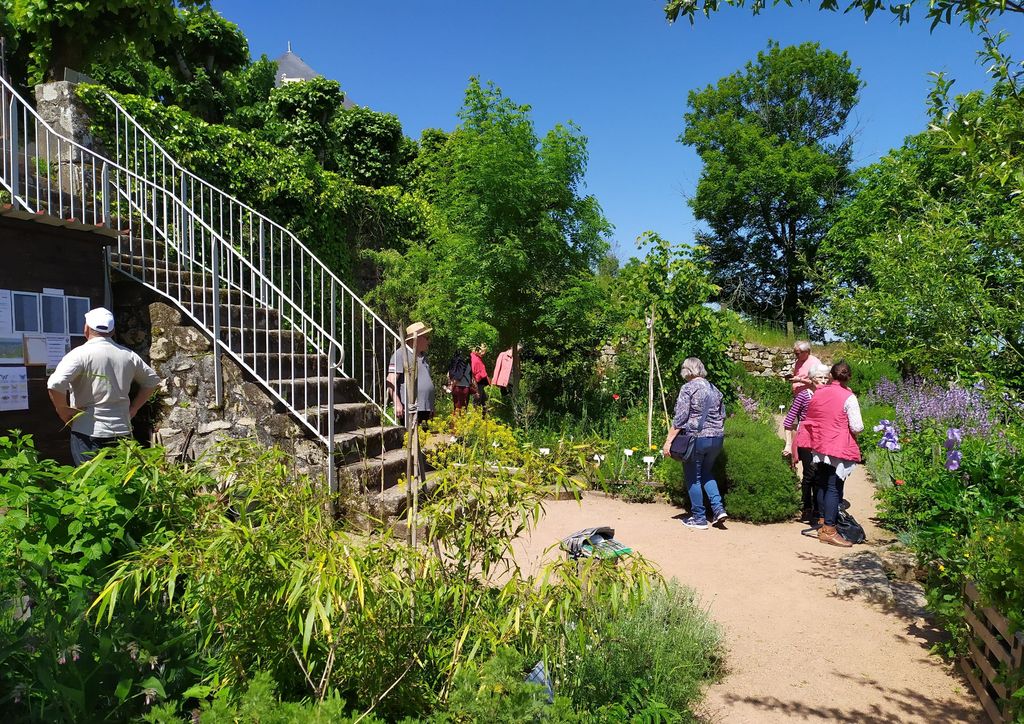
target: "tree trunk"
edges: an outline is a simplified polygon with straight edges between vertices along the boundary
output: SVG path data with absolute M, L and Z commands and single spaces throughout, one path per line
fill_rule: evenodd
M 51 31 L 52 46 L 49 62 L 44 79 L 49 82 L 63 80 L 64 68 L 70 68 L 81 72 L 85 70 L 83 62 L 85 57 L 84 48 L 71 30 L 53 24 Z

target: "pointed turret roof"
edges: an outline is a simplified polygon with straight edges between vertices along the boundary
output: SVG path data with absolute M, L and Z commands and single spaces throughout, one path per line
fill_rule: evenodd
M 286 83 L 309 80 L 322 75 L 315 71 L 296 54 L 292 50 L 291 42 L 288 41 L 286 52 L 276 60 L 278 68 L 275 80 L 275 87 L 279 87 Z M 355 107 L 354 103 L 350 101 L 347 92 L 343 96 L 342 106 L 347 109 Z
M 310 79 L 320 75 L 302 60 L 298 55 L 292 52 L 290 40 L 287 46 L 287 51 L 276 60 L 278 68 L 274 83 L 278 88 L 285 83 Z

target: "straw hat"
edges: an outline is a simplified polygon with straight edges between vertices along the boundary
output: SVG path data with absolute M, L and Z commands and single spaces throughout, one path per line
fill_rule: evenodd
M 421 322 L 416 322 L 406 327 L 406 340 L 411 339 L 418 336 L 422 337 L 432 332 L 432 328 Z

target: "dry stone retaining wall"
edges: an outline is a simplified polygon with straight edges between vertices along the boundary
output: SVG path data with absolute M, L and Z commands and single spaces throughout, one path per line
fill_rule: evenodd
M 306 433 L 274 399 L 228 356 L 222 356 L 224 403 L 222 407 L 216 404 L 211 339 L 192 326 L 181 312 L 141 286 L 128 281 L 119 281 L 114 293 L 118 341 L 133 349 L 150 362 L 162 379 L 156 402 L 150 402 L 144 410 L 152 430 L 154 442 L 165 446 L 169 458 L 192 460 L 223 438 L 254 438 L 266 446 L 277 446 L 293 457 L 298 471 L 321 475 L 325 469 L 326 451 Z
M 733 342 L 730 346 L 729 354 L 730 358 L 742 364 L 748 372 L 754 375 L 763 376 L 781 376 L 792 371 L 793 365 L 792 349 L 786 348 L 768 347 L 750 342 Z

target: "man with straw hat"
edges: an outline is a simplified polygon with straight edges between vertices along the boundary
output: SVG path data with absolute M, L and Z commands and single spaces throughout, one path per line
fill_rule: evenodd
M 432 329 L 422 322 L 416 322 L 406 327 L 406 345 L 396 350 L 389 362 L 386 383 L 395 407 L 396 416 L 403 422 L 408 409 L 408 400 L 405 375 L 407 369 L 412 374 L 411 365 L 416 364 L 415 376 L 417 389 L 415 401 L 417 412 L 417 421 L 421 423 L 431 418 L 434 410 L 435 390 L 427 357 Z

